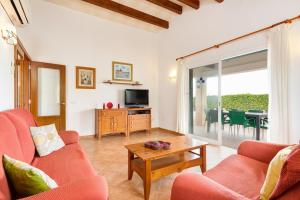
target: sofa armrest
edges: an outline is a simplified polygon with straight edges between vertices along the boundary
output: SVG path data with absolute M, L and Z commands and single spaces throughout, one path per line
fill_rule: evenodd
M 282 149 L 288 146 L 289 145 L 285 145 L 270 143 L 256 141 L 246 140 L 241 143 L 238 148 L 238 154 L 241 155 L 252 158 L 253 159 L 269 164 L 270 162 L 277 153 Z
M 249 200 L 249 199 L 233 191 L 214 181 L 202 175 L 194 173 L 183 173 L 176 178 L 173 184 L 171 196 L 171 200 Z
M 79 141 L 79 136 L 78 132 L 74 131 L 60 131 L 59 134 L 62 139 L 66 145 L 71 144 L 78 143 Z
M 103 177 L 96 176 L 90 178 L 77 181 L 71 183 L 67 185 L 60 186 L 57 188 L 44 192 L 31 196 L 21 199 L 19 200 L 64 200 L 68 199 L 77 200 L 84 200 L 91 199 L 104 200 L 108 200 L 108 189 L 106 181 Z

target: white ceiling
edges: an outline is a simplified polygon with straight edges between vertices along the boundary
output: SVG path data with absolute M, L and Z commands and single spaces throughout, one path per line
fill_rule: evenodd
M 44 0 L 61 6 L 62 6 L 78 11 L 92 15 L 100 18 L 105 19 L 119 23 L 142 29 L 147 31 L 156 32 L 164 29 L 150 24 L 115 12 L 84 2 L 80 0 Z M 170 11 L 145 0 L 114 0 L 114 1 L 149 14 L 171 22 L 177 14 Z M 196 12 L 202 9 L 195 10 L 175 0 L 170 0 L 176 3 L 183 6 L 183 13 L 189 10 L 194 10 L 192 11 Z M 205 0 L 208 1 L 210 0 Z

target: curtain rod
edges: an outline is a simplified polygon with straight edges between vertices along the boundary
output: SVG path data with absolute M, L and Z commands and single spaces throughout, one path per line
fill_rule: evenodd
M 265 31 L 280 25 L 282 24 L 291 23 L 295 20 L 300 19 L 300 15 L 295 17 L 294 17 L 277 23 L 272 25 L 255 31 L 241 36 L 235 38 L 218 44 L 212 46 L 198 51 L 192 53 L 178 58 L 177 57 L 176 61 L 190 57 L 201 53 L 215 48 L 219 48 L 224 45 L 228 44 L 237 40 L 239 40 L 252 35 Z

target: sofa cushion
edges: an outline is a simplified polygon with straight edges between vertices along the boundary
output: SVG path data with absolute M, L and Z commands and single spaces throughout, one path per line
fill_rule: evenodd
M 259 193 L 262 186 L 264 182 L 267 171 L 268 166 L 267 164 L 241 155 L 232 155 L 224 160 L 212 169 L 203 174 L 220 184 L 248 198 L 255 199 L 259 197 Z
M 3 163 L 5 171 L 10 182 L 13 187 L 15 192 L 16 192 L 18 197 L 25 197 L 33 195 L 53 189 L 58 187 L 55 181 L 42 171 L 26 163 L 12 158 L 4 154 L 3 159 Z
M 17 133 L 22 150 L 24 157 L 25 158 L 21 161 L 24 161 L 28 163 L 32 162 L 33 158 L 35 154 L 35 148 L 30 132 L 30 127 L 35 126 L 36 126 L 36 124 L 31 113 L 25 110 L 19 109 L 15 109 L 17 110 L 13 110 L 5 112 L 4 113 L 11 121 L 14 125 L 17 131 Z
M 295 149 L 288 156 L 281 170 L 279 179 L 273 192 L 270 199 L 274 199 L 298 183 L 300 183 L 300 145 L 297 145 Z
M 49 124 L 51 125 L 47 125 L 38 127 L 30 127 L 31 134 L 37 151 L 40 157 L 41 156 L 45 156 L 51 154 L 51 153 L 60 149 L 66 145 L 58 134 L 55 124 Z
M 57 185 L 61 185 L 91 176 L 94 176 L 96 173 L 87 159 L 85 154 L 79 144 L 71 144 L 65 146 L 61 149 L 43 157 L 36 157 L 33 162 L 32 165 L 42 170 L 55 180 L 59 184 Z
M 284 164 L 288 157 L 288 156 L 293 150 L 296 146 L 289 146 L 279 151 L 275 157 L 273 158 L 268 167 L 268 169 L 266 177 L 263 185 L 260 192 L 260 199 L 265 200 L 266 200 L 270 199 L 271 195 L 275 188 L 277 183 L 279 180 L 281 171 Z
M 24 159 L 23 155 L 19 141 L 16 130 L 14 126 L 10 120 L 4 115 L 0 113 L 0 157 L 2 158 L 3 154 L 7 154 L 16 158 L 19 159 L 23 160 Z M 11 199 L 11 195 L 9 189 L 8 183 L 5 174 L 2 163 L 2 159 L 1 158 L 0 173 L 0 199 Z

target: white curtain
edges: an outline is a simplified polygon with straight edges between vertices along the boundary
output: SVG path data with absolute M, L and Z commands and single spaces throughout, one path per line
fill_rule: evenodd
M 285 143 L 290 143 L 289 116 L 289 91 L 288 85 L 289 71 L 290 61 L 289 28 L 290 28 L 288 24 L 283 24 L 271 30 L 269 35 L 268 48 L 269 52 L 268 59 L 269 78 L 270 84 L 269 109 L 269 113 L 270 123 L 268 138 L 270 142 Z
M 189 113 L 189 97 L 188 92 L 189 90 L 187 86 L 188 86 L 188 69 L 185 64 L 185 60 L 181 59 L 182 60 L 177 61 L 177 132 L 186 134 L 188 133 Z

